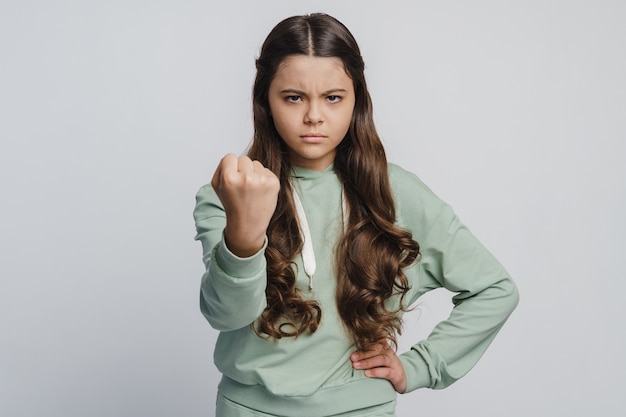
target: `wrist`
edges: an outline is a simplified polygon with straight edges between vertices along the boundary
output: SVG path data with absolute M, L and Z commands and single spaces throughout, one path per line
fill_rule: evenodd
M 227 224 L 224 234 L 225 243 L 228 250 L 238 257 L 243 258 L 251 257 L 264 247 L 265 243 L 265 232 L 261 233 L 238 233 L 229 228 Z

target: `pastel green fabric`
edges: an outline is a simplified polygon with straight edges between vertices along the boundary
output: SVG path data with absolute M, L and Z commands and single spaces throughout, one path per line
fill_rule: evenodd
M 216 416 L 223 417 L 279 417 L 281 416 L 266 413 L 258 410 L 252 409 L 232 401 L 220 394 L 218 394 L 216 405 Z M 388 403 L 346 412 L 338 414 L 334 414 L 327 417 L 396 417 L 395 410 L 396 402 L 395 400 Z M 288 416 L 296 415 L 290 413 Z
M 265 339 L 256 335 L 251 327 L 265 307 L 266 266 L 264 248 L 250 258 L 237 258 L 225 245 L 222 236 L 226 217 L 219 200 L 209 184 L 203 187 L 197 193 L 194 215 L 197 231 L 196 239 L 202 243 L 206 270 L 201 283 L 200 309 L 211 325 L 220 332 L 215 348 L 214 361 L 223 377 L 218 390 L 233 402 L 275 415 L 326 416 L 392 402 L 397 394 L 387 380 L 369 378 L 352 368 L 349 356 L 355 349 L 342 326 L 335 303 L 335 243 L 343 231 L 341 201 L 342 186 L 331 166 L 320 172 L 295 167 L 292 182 L 301 199 L 310 228 L 317 265 L 314 288 L 310 291 L 300 256 L 294 260 L 297 273 L 297 287 L 304 296 L 318 300 L 323 310 L 322 322 L 315 334 L 277 340 Z M 390 163 L 389 174 L 396 204 L 397 224 L 411 231 L 421 247 L 421 260 L 405 270 L 411 286 L 406 301 L 410 305 L 431 289 L 444 287 L 454 292 L 454 308 L 449 318 L 438 325 L 426 340 L 418 342 L 400 357 L 407 374 L 408 391 L 425 387 L 438 389 L 446 387 L 467 373 L 481 357 L 518 302 L 517 288 L 503 267 L 457 218 L 452 209 L 434 194 L 414 175 Z M 303 414 L 292 414 L 300 408 Z

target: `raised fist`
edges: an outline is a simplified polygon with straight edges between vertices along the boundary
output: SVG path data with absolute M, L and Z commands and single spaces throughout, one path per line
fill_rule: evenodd
M 223 204 L 226 215 L 226 225 L 225 234 L 226 244 L 230 251 L 240 257 L 247 257 L 254 254 L 263 247 L 266 231 L 276 207 L 280 185 L 279 180 L 273 172 L 266 168 L 258 161 L 253 161 L 246 156 L 238 157 L 233 154 L 227 154 L 220 162 L 211 181 L 212 186 Z

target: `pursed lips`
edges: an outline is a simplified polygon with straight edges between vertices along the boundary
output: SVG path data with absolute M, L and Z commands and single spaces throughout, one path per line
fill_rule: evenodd
M 320 133 L 314 132 L 309 132 L 300 136 L 303 140 L 304 142 L 311 143 L 319 143 L 323 141 L 323 139 L 328 137 Z

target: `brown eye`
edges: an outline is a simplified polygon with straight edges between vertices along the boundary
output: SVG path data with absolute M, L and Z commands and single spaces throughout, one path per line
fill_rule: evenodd
M 285 100 L 288 102 L 294 103 L 302 101 L 302 97 L 294 95 L 290 96 L 285 97 Z

